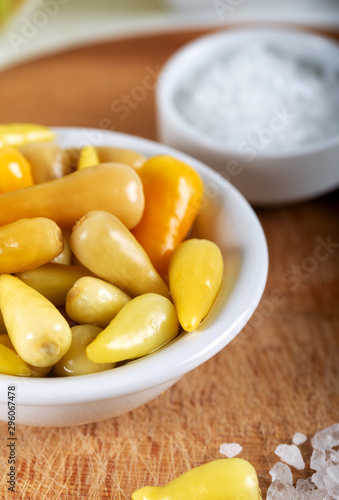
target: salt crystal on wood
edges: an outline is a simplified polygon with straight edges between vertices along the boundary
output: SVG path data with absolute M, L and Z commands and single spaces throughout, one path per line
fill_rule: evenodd
M 327 472 L 329 475 L 331 477 L 336 481 L 339 483 L 339 466 L 330 466 L 327 470 Z
M 280 444 L 275 450 L 275 454 L 283 461 L 299 470 L 305 469 L 305 464 L 299 448 L 295 445 Z
M 327 475 L 324 478 L 325 485 L 327 490 L 328 494 L 330 494 L 334 499 L 339 500 L 339 482 L 332 478 L 331 476 Z
M 311 441 L 313 448 L 324 451 L 332 448 L 339 445 L 339 423 L 337 423 L 324 429 L 320 431 L 315 434 Z
M 295 445 L 299 445 L 305 443 L 307 439 L 307 436 L 305 434 L 298 432 L 294 434 L 292 440 Z
M 272 481 L 276 480 L 280 480 L 282 482 L 292 485 L 293 483 L 293 478 L 291 470 L 288 465 L 284 464 L 280 462 L 277 462 L 271 469 L 269 472 L 272 478 Z
M 325 484 L 324 479 L 327 473 L 326 472 L 326 466 L 323 465 L 317 472 L 312 475 L 312 480 L 320 490 L 326 488 Z
M 296 490 L 303 494 L 306 493 L 307 493 L 315 489 L 317 487 L 316 486 L 311 479 L 312 478 L 308 478 L 306 479 L 298 479 L 296 483 Z
M 310 461 L 310 465 L 311 469 L 318 471 L 324 464 L 326 459 L 326 455 L 325 451 L 313 450 L 312 455 Z
M 335 465 L 339 464 L 339 451 L 333 450 L 327 451 L 328 455 L 327 459 L 331 461 L 331 463 Z
M 266 500 L 302 500 L 303 497 L 300 494 L 294 487 L 288 484 L 278 480 L 275 480 L 270 486 L 267 492 Z
M 323 500 L 326 498 L 327 494 L 327 490 L 323 489 L 320 490 L 318 489 L 306 494 L 303 495 L 303 500 Z
M 229 458 L 232 458 L 240 454 L 242 450 L 242 446 L 236 443 L 223 443 L 220 447 L 220 448 L 219 452 Z

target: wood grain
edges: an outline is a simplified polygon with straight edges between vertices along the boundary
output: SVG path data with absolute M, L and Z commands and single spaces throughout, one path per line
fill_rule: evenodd
M 6 424 L 0 423 L 1 482 L 0 497 L 32 500 L 73 499 L 128 499 L 135 489 L 147 484 L 162 485 L 190 468 L 220 457 L 219 447 L 222 442 L 238 442 L 244 447 L 241 457 L 250 460 L 258 472 L 264 497 L 270 480 L 268 471 L 277 460 L 274 451 L 279 442 L 290 443 L 293 434 L 299 430 L 311 437 L 316 431 L 339 420 L 339 313 L 339 259 L 338 192 L 310 202 L 281 208 L 257 210 L 267 237 L 270 256 L 270 271 L 263 301 L 247 327 L 229 346 L 212 359 L 183 378 L 171 389 L 152 402 L 124 416 L 99 423 L 73 428 L 18 428 L 18 493 L 12 496 L 6 492 L 7 454 L 5 442 Z M 172 52 L 202 32 L 168 34 L 101 44 L 70 51 L 8 70 L 0 75 L 1 89 L 0 98 L 1 122 L 28 121 L 57 125 L 104 127 L 155 139 L 154 90 L 136 91 L 136 87 L 145 87 L 145 75 L 156 73 Z M 116 108 L 117 101 L 143 94 L 143 100 L 132 99 L 132 104 L 124 114 Z M 327 240 L 334 242 L 335 246 L 317 252 L 318 245 Z M 309 441 L 301 447 L 306 456 L 310 453 Z M 308 470 L 296 473 L 295 477 L 307 477 Z

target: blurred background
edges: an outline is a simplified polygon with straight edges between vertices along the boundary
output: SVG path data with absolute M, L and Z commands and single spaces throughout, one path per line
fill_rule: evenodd
M 0 0 L 0 68 L 40 55 L 90 42 L 147 33 L 154 33 L 193 27 L 217 27 L 250 22 L 285 22 L 328 29 L 332 31 L 339 31 L 339 0 L 286 0 L 282 2 L 278 0 L 98 0 L 94 2 L 90 0 Z

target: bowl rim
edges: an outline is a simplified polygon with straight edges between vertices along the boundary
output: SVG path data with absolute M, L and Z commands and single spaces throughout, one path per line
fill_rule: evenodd
M 222 145 L 208 136 L 188 122 L 179 111 L 174 102 L 174 95 L 180 84 L 179 69 L 183 64 L 187 67 L 191 66 L 193 70 L 203 66 L 201 62 L 204 58 L 200 59 L 199 63 L 190 63 L 191 56 L 197 49 L 219 46 L 220 42 L 226 43 L 238 38 L 256 35 L 267 37 L 294 37 L 307 46 L 312 43 L 314 49 L 322 52 L 328 48 L 337 52 L 339 62 L 339 42 L 328 36 L 319 35 L 304 29 L 298 29 L 294 27 L 272 27 L 265 25 L 258 25 L 249 27 L 224 29 L 213 33 L 201 36 L 186 44 L 172 55 L 167 61 L 161 70 L 156 91 L 156 98 L 158 110 L 166 116 L 169 116 L 175 125 L 191 142 L 199 144 L 199 147 L 236 159 L 245 158 L 238 149 Z M 285 151 L 257 151 L 256 159 L 272 160 L 285 158 L 310 156 L 339 146 L 339 133 L 326 138 L 318 140 L 306 145 L 301 145 Z
M 0 375 L 0 387 L 14 385 L 17 390 L 17 403 L 21 405 L 34 406 L 44 406 L 69 405 L 108 399 L 112 399 L 137 393 L 177 379 L 206 361 L 228 344 L 240 331 L 250 318 L 260 301 L 266 284 L 268 269 L 268 251 L 264 232 L 257 217 L 252 208 L 238 190 L 216 172 L 192 157 L 159 143 L 131 135 L 96 129 L 69 127 L 54 127 L 58 141 L 64 147 L 76 146 L 74 138 L 87 138 L 87 144 L 128 147 L 149 155 L 169 154 L 192 165 L 201 175 L 215 181 L 225 195 L 245 212 L 248 225 L 255 234 L 256 240 L 250 244 L 251 253 L 246 262 L 253 275 L 251 279 L 245 275 L 241 276 L 241 294 L 244 294 L 244 304 L 238 305 L 235 299 L 240 293 L 232 293 L 229 299 L 228 306 L 219 314 L 218 323 L 222 324 L 226 310 L 233 313 L 232 304 L 241 311 L 227 329 L 216 332 L 215 322 L 211 327 L 204 328 L 203 324 L 199 331 L 205 330 L 209 336 L 197 335 L 198 330 L 190 336 L 189 355 L 183 355 L 188 337 L 182 336 L 179 340 L 148 356 L 118 368 L 94 374 L 62 378 L 25 378 L 7 375 Z M 0 390 L 0 403 L 7 403 L 7 391 Z

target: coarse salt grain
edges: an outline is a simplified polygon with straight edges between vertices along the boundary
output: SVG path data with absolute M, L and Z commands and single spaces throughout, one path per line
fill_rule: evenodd
M 310 478 L 304 479 L 302 478 L 297 480 L 296 487 L 297 491 L 302 494 L 308 493 L 312 491 L 316 488 L 316 486 Z
M 326 452 L 317 450 L 314 449 L 312 453 L 310 461 L 310 465 L 311 469 L 318 471 L 324 464 L 326 460 Z
M 283 469 L 278 463 L 271 469 L 272 483 L 268 489 L 267 500 L 339 500 L 339 450 L 332 449 L 339 445 L 339 424 L 335 424 L 316 433 L 311 442 L 314 448 L 311 456 L 310 465 L 311 469 L 316 471 L 312 476 L 305 479 L 298 479 L 295 488 L 293 486 L 293 475 L 292 478 L 292 484 L 289 474 L 284 478 Z M 281 459 L 289 463 L 297 458 L 298 454 L 295 449 L 300 450 L 294 445 L 285 445 L 283 444 L 278 446 L 276 452 Z
M 334 499 L 338 500 L 339 498 L 339 482 L 334 479 L 329 475 L 328 475 L 324 477 L 325 486 L 329 495 L 331 495 Z
M 325 465 L 324 467 L 323 465 L 317 472 L 313 474 L 311 478 L 314 483 L 317 487 L 317 488 L 322 489 L 326 487 L 324 479 L 326 474 L 327 474 Z
M 310 493 L 304 494 L 302 498 L 304 499 L 302 500 L 333 500 L 332 498 L 327 495 L 327 490 L 325 489 L 321 489 L 323 490 L 315 490 Z
M 219 452 L 224 455 L 228 458 L 232 458 L 240 454 L 242 450 L 242 446 L 236 443 L 224 443 L 220 445 L 220 449 Z
M 311 441 L 313 448 L 320 450 L 327 450 L 331 449 L 336 446 L 339 446 L 339 423 L 337 423 L 324 429 L 320 431 L 315 434 Z
M 298 432 L 294 434 L 292 440 L 293 444 L 298 445 L 305 443 L 307 440 L 307 436 L 305 434 Z
M 274 480 L 268 489 L 267 494 L 266 500 L 302 500 L 301 494 L 292 486 L 282 481 L 278 480 Z
M 295 445 L 280 444 L 275 450 L 275 454 L 283 461 L 299 470 L 305 469 L 305 464 L 299 448 Z
M 292 472 L 289 466 L 280 462 L 276 462 L 269 472 L 272 478 L 272 481 L 279 480 L 285 483 L 292 485 L 293 483 L 293 477 Z

